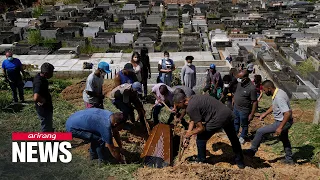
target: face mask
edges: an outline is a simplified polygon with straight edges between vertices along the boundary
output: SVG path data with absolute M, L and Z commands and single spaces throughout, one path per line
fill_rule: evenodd
M 104 72 L 101 73 L 102 77 L 105 77 L 106 73 Z
M 166 57 L 163 59 L 167 60 L 170 58 Z
M 138 58 L 134 58 L 133 61 L 136 62 L 138 61 Z
M 13 59 L 13 57 L 8 57 L 7 59 L 10 61 L 14 60 Z
M 270 91 L 269 91 L 265 93 L 267 96 L 272 96 L 272 92 Z
M 227 88 L 231 85 L 229 84 L 224 84 L 224 87 Z
M 193 64 L 191 63 L 187 63 L 188 66 L 191 66 Z
M 237 81 L 240 83 L 242 83 L 242 79 L 241 78 L 237 78 Z

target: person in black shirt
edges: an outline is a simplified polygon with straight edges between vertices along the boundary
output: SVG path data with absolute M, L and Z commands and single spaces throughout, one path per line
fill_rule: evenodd
M 52 99 L 51 95 L 49 91 L 49 84 L 47 79 L 50 79 L 53 75 L 54 67 L 52 64 L 48 63 L 44 63 L 41 67 L 41 72 L 36 75 L 33 82 L 33 89 L 35 105 L 38 116 L 41 122 L 41 131 L 44 132 L 52 132 L 54 131 L 53 126 L 53 110 Z
M 144 97 L 148 96 L 147 95 L 147 81 L 148 77 L 149 79 L 151 78 L 151 74 L 150 61 L 148 54 L 147 56 L 148 52 L 148 49 L 144 47 L 144 48 L 141 49 L 141 61 L 143 65 L 143 67 L 142 82 L 144 90 Z
M 233 93 L 235 92 L 232 91 L 233 89 L 231 81 L 232 83 L 232 77 L 229 75 L 225 75 L 223 78 L 224 85 L 222 95 L 220 99 L 220 100 L 224 105 L 226 102 L 226 106 L 230 108 L 231 110 L 233 109 L 232 104 Z
M 241 146 L 235 131 L 233 124 L 233 119 L 234 119 L 232 111 L 221 103 L 213 97 L 208 95 L 194 95 L 188 98 L 184 93 L 178 93 L 180 94 L 175 94 L 173 100 L 176 107 L 179 108 L 185 109 L 190 118 L 189 127 L 185 135 L 186 140 L 183 141 L 186 142 L 193 135 L 197 135 L 197 139 L 196 141 L 198 153 L 197 160 L 199 162 L 206 162 L 206 144 L 213 134 L 217 133 L 222 127 L 227 135 L 232 145 L 232 148 L 236 156 L 235 160 L 239 168 L 244 168 L 243 157 Z M 184 146 L 187 146 L 187 143 L 184 143 Z

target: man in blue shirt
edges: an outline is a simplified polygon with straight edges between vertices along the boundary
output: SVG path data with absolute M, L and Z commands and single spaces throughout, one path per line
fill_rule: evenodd
M 22 80 L 22 77 L 20 73 L 21 72 L 24 74 L 21 61 L 19 59 L 11 57 L 13 56 L 12 52 L 8 52 L 10 51 L 6 52 L 6 59 L 3 61 L 2 66 L 3 71 L 4 75 L 6 81 L 9 82 L 10 88 L 12 89 L 13 99 L 14 103 L 18 102 L 17 92 L 17 88 L 19 92 L 19 98 L 22 103 L 24 102 L 24 94 L 23 90 L 24 84 Z
M 110 153 L 114 157 L 117 162 L 123 163 L 123 160 L 120 154 L 120 150 L 122 153 L 122 144 L 120 139 L 119 130 L 121 130 L 125 120 L 122 113 L 113 113 L 110 111 L 97 108 L 90 108 L 83 110 L 79 111 L 70 116 L 66 122 L 66 131 L 71 132 L 73 137 L 82 139 L 91 142 L 90 151 L 91 159 L 99 159 L 99 162 L 107 162 L 107 151 L 105 147 L 105 143 L 108 148 Z M 119 149 L 115 148 L 113 144 L 112 137 L 114 137 L 118 145 Z M 108 159 L 109 162 L 114 160 Z

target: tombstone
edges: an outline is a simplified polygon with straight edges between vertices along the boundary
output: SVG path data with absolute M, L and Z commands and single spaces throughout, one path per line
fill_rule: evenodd
M 118 44 L 131 44 L 133 43 L 133 39 L 134 35 L 131 33 L 116 33 L 115 38 L 115 43 Z
M 83 36 L 83 28 L 81 27 L 73 26 L 69 26 L 67 27 L 63 27 L 63 32 L 64 32 L 68 33 L 69 31 L 69 33 L 72 32 L 75 34 L 75 37 L 79 37 Z
M 115 40 L 115 34 L 117 33 L 103 32 L 98 32 L 96 37 L 99 38 L 106 38 L 108 43 L 110 43 L 111 45 L 115 42 L 114 38 Z
M 180 28 L 179 27 L 179 18 L 177 17 L 167 17 L 165 21 L 165 26 L 170 29 Z
M 86 47 L 89 43 L 89 41 L 87 37 L 74 37 L 76 38 L 66 39 L 64 40 L 64 44 L 65 42 L 67 46 L 70 47 L 75 47 L 79 45 L 79 47 Z
M 71 23 L 73 21 L 70 20 L 62 20 L 55 22 L 53 27 L 58 28 L 63 28 L 68 26 L 70 22 Z
M 125 20 L 123 26 L 123 31 L 126 32 L 140 32 L 141 22 L 138 20 Z
M 169 51 L 173 52 L 171 51 L 175 52 L 179 51 L 180 47 L 180 43 L 178 42 L 162 42 L 161 45 L 161 52 L 165 51 Z
M 76 47 L 70 47 L 60 48 L 57 52 L 56 50 L 55 54 L 78 54 L 76 55 L 80 54 L 80 47 L 78 46 Z
M 133 45 L 134 51 L 140 52 L 142 48 L 146 47 L 148 50 L 148 52 L 154 52 L 154 50 L 155 40 L 154 42 L 151 38 L 147 37 L 139 37 L 134 43 Z
M 320 121 L 320 98 L 318 98 L 316 102 L 315 110 L 313 122 L 314 124 L 319 125 Z
M 48 47 L 40 46 L 33 46 L 28 53 L 28 55 L 46 55 L 51 53 L 52 51 L 52 49 Z
M 15 42 L 16 40 L 16 35 L 12 33 L 13 34 L 0 34 L 0 44 L 11 44 Z
M 107 23 L 104 21 L 91 21 L 85 24 L 89 25 L 87 26 L 90 27 L 99 27 L 103 30 L 105 30 L 107 27 Z
M 179 11 L 176 9 L 168 9 L 166 13 L 167 17 L 173 16 L 174 17 L 178 17 L 179 15 Z
M 16 44 L 16 45 L 12 47 L 12 50 L 13 54 L 22 55 L 27 55 L 31 49 L 32 46 L 33 48 L 33 45 L 27 44 Z
M 66 40 L 67 39 L 71 39 L 75 37 L 75 33 L 73 32 L 58 32 L 56 35 L 56 39 L 60 41 Z
M 162 22 L 162 18 L 161 15 L 157 14 L 151 14 L 147 16 L 146 24 L 154 24 L 159 26 L 159 28 Z
M 83 27 L 83 36 L 86 37 L 91 37 L 93 38 L 97 36 L 95 35 L 99 32 L 102 32 L 103 30 L 99 27 Z
M 40 30 L 41 36 L 42 37 L 46 39 L 56 39 L 57 37 L 57 33 L 62 31 L 62 29 L 58 28 L 49 28 L 45 29 L 42 29 Z
M 134 4 L 125 4 L 123 8 L 121 10 L 122 13 L 127 14 L 132 14 L 136 13 L 136 5 Z
M 190 23 L 191 20 L 190 17 L 189 13 L 184 13 L 186 14 L 182 14 L 182 23 Z
M 178 31 L 163 31 L 162 35 L 161 36 L 161 40 L 162 44 L 164 42 L 173 42 L 178 43 L 180 40 L 180 36 Z
M 4 17 L 5 20 L 7 20 L 11 21 L 16 19 L 16 15 L 15 15 L 14 11 L 9 11 L 11 12 L 7 12 Z
M 110 47 L 110 43 L 108 43 L 108 40 L 110 39 L 106 38 L 93 38 L 91 41 L 92 46 L 100 48 L 108 49 Z

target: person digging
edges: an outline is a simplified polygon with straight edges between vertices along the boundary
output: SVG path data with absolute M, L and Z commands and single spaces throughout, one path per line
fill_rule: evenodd
M 89 153 L 90 151 L 91 160 L 98 159 L 99 164 L 106 163 L 123 163 L 125 162 L 120 154 L 124 154 L 124 150 L 122 148 L 122 143 L 120 137 L 119 132 L 122 128 L 125 121 L 122 112 L 114 113 L 110 111 L 97 108 L 89 108 L 84 110 L 78 111 L 73 114 L 67 119 L 66 124 L 66 128 L 67 132 L 71 132 L 73 137 L 82 139 L 90 142 L 90 146 Z M 112 140 L 113 136 L 119 148 L 115 147 Z
M 243 156 L 241 146 L 235 131 L 233 124 L 233 119 L 234 119 L 232 111 L 227 107 L 223 105 L 220 101 L 211 96 L 207 95 L 194 95 L 188 98 L 184 93 L 178 93 L 180 94 L 175 94 L 173 99 L 174 103 L 177 108 L 185 109 L 190 118 L 189 127 L 185 135 L 184 146 L 186 147 L 189 141 L 188 139 L 193 135 L 197 135 L 196 141 L 198 153 L 196 160 L 197 162 L 206 163 L 206 144 L 209 139 L 217 132 L 222 128 L 227 135 L 231 143 L 233 151 L 235 154 L 235 161 L 238 167 L 242 169 L 245 167 L 243 160 Z
M 153 115 L 154 125 L 158 124 L 159 122 L 159 115 L 161 111 L 162 108 L 164 107 L 171 112 L 169 118 L 167 122 L 167 124 L 170 124 L 174 119 L 175 112 L 172 110 L 173 104 L 173 94 L 171 88 L 163 83 L 158 83 L 152 88 L 152 92 L 154 96 L 156 99 L 155 104 L 153 108 Z
M 135 123 L 134 110 L 136 109 L 139 115 L 139 119 L 141 124 L 143 125 L 145 124 L 144 119 L 145 115 L 145 111 L 142 102 L 139 98 L 139 94 L 142 94 L 142 86 L 140 82 L 135 82 L 132 84 L 126 83 L 118 86 L 112 90 L 110 94 L 110 98 L 115 106 L 116 106 L 116 108 L 123 112 L 124 119 L 129 120 L 133 123 Z

